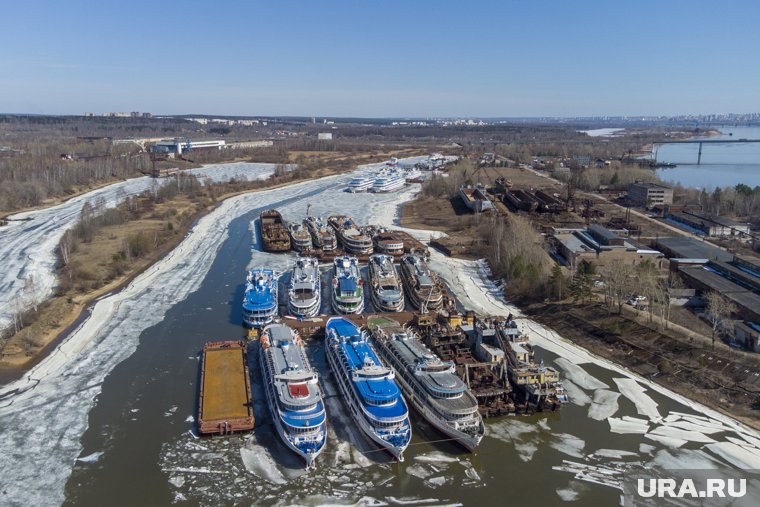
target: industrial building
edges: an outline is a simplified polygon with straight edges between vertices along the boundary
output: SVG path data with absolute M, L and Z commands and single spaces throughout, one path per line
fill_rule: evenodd
M 645 248 L 626 238 L 622 237 L 615 232 L 597 224 L 592 224 L 586 229 L 567 230 L 553 236 L 554 251 L 564 264 L 574 269 L 582 262 L 593 263 L 598 266 L 608 265 L 614 260 L 619 260 L 625 264 L 636 265 L 646 260 L 653 262 L 658 269 L 663 268 L 665 256 L 660 252 L 650 248 Z
M 669 187 L 655 183 L 643 182 L 636 182 L 629 185 L 628 194 L 629 200 L 636 205 L 643 206 L 651 206 L 661 204 L 672 204 L 673 200 L 673 189 Z
M 713 237 L 722 236 L 742 236 L 749 237 L 750 229 L 749 225 L 729 218 L 692 211 L 687 210 L 681 211 L 669 211 L 666 212 L 665 218 L 676 225 L 695 233 Z
M 694 238 L 680 237 L 662 237 L 653 242 L 653 247 L 662 252 L 669 258 L 682 260 L 687 259 L 703 260 L 705 263 L 709 260 L 719 260 L 725 262 L 730 262 L 734 260 L 734 255 L 711 244 Z
M 222 149 L 226 147 L 226 142 L 222 140 L 193 141 L 189 139 L 178 139 L 167 139 L 156 142 L 151 147 L 151 151 L 155 153 L 170 153 L 180 155 L 184 152 L 202 149 Z

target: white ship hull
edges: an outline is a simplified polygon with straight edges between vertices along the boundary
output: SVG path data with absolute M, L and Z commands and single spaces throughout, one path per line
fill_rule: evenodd
M 404 462 L 403 453 L 406 448 L 406 445 L 402 448 L 394 446 L 379 436 L 374 430 L 364 414 L 364 410 L 354 397 L 350 386 L 345 385 L 345 379 L 341 374 L 335 357 L 335 353 L 331 348 L 327 339 L 326 342 L 326 355 L 332 372 L 341 393 L 344 403 L 349 409 L 354 420 L 358 422 L 361 429 L 370 439 L 382 448 L 389 452 L 398 462 Z
M 265 395 L 269 409 L 277 431 L 278 435 L 283 443 L 292 451 L 304 459 L 307 469 L 315 467 L 314 462 L 326 445 L 326 428 L 324 423 L 320 426 L 324 436 L 325 442 L 316 452 L 310 453 L 305 453 L 296 447 L 291 441 L 288 434 L 285 429 L 279 416 L 279 411 L 272 398 L 275 394 L 271 392 L 271 384 L 267 368 L 264 362 L 265 351 L 259 351 L 259 363 L 264 381 Z

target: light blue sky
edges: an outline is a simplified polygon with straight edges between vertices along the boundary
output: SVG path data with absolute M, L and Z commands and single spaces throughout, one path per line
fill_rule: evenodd
M 760 112 L 760 2 L 654 1 L 364 1 L 110 2 L 8 0 L 0 3 L 0 112 L 58 114 L 112 111 L 149 111 L 160 114 L 198 113 L 239 115 L 398 116 L 567 116 Z

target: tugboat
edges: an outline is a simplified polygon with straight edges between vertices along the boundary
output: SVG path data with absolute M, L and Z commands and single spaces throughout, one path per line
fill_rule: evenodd
M 321 297 L 321 286 L 319 266 L 317 259 L 312 257 L 297 257 L 292 273 L 288 293 L 288 308 L 291 314 L 300 318 L 308 318 L 313 317 L 320 311 Z
M 415 254 L 405 254 L 401 259 L 400 264 L 402 281 L 410 302 L 416 309 L 421 310 L 425 309 L 426 311 L 435 310 L 441 307 L 443 303 L 443 293 L 441 290 L 437 275 L 429 268 L 426 261 L 421 255 Z
M 377 311 L 399 312 L 404 310 L 405 299 L 402 286 L 393 263 L 393 258 L 387 255 L 375 254 L 369 257 L 370 295 L 373 303 Z
M 260 226 L 263 245 L 264 250 L 268 252 L 284 252 L 289 251 L 291 247 L 290 236 L 280 213 L 276 209 L 264 210 L 260 215 Z
M 334 317 L 326 323 L 326 358 L 335 377 L 344 401 L 350 411 L 352 417 L 368 437 L 392 454 L 399 461 L 403 461 L 403 453 L 411 440 L 411 427 L 407 405 L 394 379 L 394 373 L 382 363 L 368 340 L 367 334 L 346 318 Z
M 321 391 L 318 382 L 318 374 L 312 368 L 305 353 L 302 341 L 296 332 L 289 327 L 281 324 L 273 324 L 265 327 L 260 340 L 261 348 L 260 363 L 268 405 L 278 434 L 287 447 L 304 459 L 307 469 L 313 468 L 315 460 L 326 445 L 326 415 Z
M 311 235 L 314 247 L 319 248 L 324 252 L 329 252 L 334 251 L 337 247 L 337 241 L 335 233 L 333 229 L 325 225 L 321 218 L 309 216 L 303 222 Z
M 363 282 L 361 278 L 356 257 L 344 256 L 339 256 L 334 259 L 334 271 L 332 293 L 332 305 L 334 310 L 340 314 L 358 314 L 362 312 L 364 308 L 364 301 Z
M 328 217 L 328 224 L 334 229 L 339 241 L 343 246 L 346 253 L 351 254 L 369 254 L 373 253 L 373 245 L 371 235 L 368 235 L 365 230 L 357 225 L 352 218 L 344 215 L 336 215 Z
M 312 246 L 312 237 L 308 230 L 301 224 L 292 223 L 288 225 L 289 234 L 290 234 L 292 249 L 300 253 L 305 253 L 311 250 Z
M 248 272 L 242 307 L 242 313 L 244 325 L 253 328 L 261 328 L 271 323 L 278 313 L 278 287 L 277 281 L 278 275 L 271 269 L 258 268 Z
M 435 427 L 447 436 L 457 441 L 469 451 L 473 451 L 481 441 L 485 433 L 485 427 L 478 409 L 478 401 L 465 384 L 456 374 L 454 362 L 450 361 L 442 361 L 437 357 L 412 333 L 405 330 L 395 321 L 384 318 L 378 318 L 370 322 L 371 335 L 381 356 L 396 372 L 396 377 L 406 397 L 418 412 Z

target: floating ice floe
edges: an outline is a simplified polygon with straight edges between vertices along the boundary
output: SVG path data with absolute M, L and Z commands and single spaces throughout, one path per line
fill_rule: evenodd
M 563 386 L 570 400 L 570 402 L 579 406 L 584 406 L 589 404 L 592 402 L 592 398 L 573 382 L 566 378 L 567 379 L 563 379 Z
M 555 362 L 558 366 L 564 370 L 567 377 L 581 388 L 589 390 L 605 389 L 609 388 L 609 386 L 587 373 L 583 368 L 563 357 L 561 357 L 555 360 Z
M 672 437 L 649 433 L 648 433 L 643 436 L 646 438 L 660 443 L 672 448 L 679 448 L 687 443 L 687 441 L 682 439 Z
M 670 426 L 659 426 L 650 431 L 650 434 L 674 438 L 687 441 L 703 443 L 712 443 L 716 441 L 702 432 L 686 430 Z
M 650 396 L 645 393 L 646 390 L 635 380 L 630 378 L 614 378 L 613 380 L 616 384 L 621 394 L 633 402 L 636 407 L 638 414 L 645 416 L 654 421 L 659 421 L 661 417 L 657 409 L 657 404 Z
M 678 449 L 661 449 L 656 452 L 652 460 L 645 464 L 646 469 L 660 468 L 667 470 L 711 470 L 725 467 L 725 463 L 718 461 L 717 459 L 701 449 L 692 449 L 680 448 Z
M 554 434 L 554 436 L 550 446 L 558 451 L 570 456 L 582 459 L 586 456 L 582 452 L 586 445 L 585 441 L 575 436 L 566 433 Z
M 637 453 L 629 451 L 612 449 L 599 449 L 592 454 L 597 456 L 613 458 L 621 459 L 625 457 L 638 457 Z
M 100 452 L 95 452 L 86 456 L 77 458 L 77 460 L 76 461 L 84 463 L 94 463 L 98 461 L 99 459 L 104 453 L 103 451 L 98 451 Z
M 750 451 L 746 448 L 731 442 L 718 442 L 705 445 L 705 447 L 717 455 L 725 459 L 735 466 L 741 469 L 749 469 L 756 470 L 760 469 L 760 455 Z
M 649 429 L 649 425 L 646 421 L 638 422 L 634 422 L 620 418 L 610 417 L 607 420 L 610 426 L 610 431 L 614 433 L 623 434 L 643 434 L 647 433 Z
M 453 463 L 461 461 L 453 456 L 438 451 L 434 451 L 420 455 L 414 457 L 414 460 L 423 462 L 436 464 L 437 463 Z
M 601 421 L 606 419 L 615 414 L 619 408 L 618 403 L 618 399 L 621 393 L 618 393 L 603 389 L 597 389 L 594 394 L 593 401 L 588 411 L 588 417 Z
M 684 420 L 677 420 L 679 421 L 667 422 L 663 421 L 662 424 L 664 426 L 677 428 L 689 431 L 699 432 L 705 434 L 712 434 L 726 431 L 729 428 L 702 425 Z

